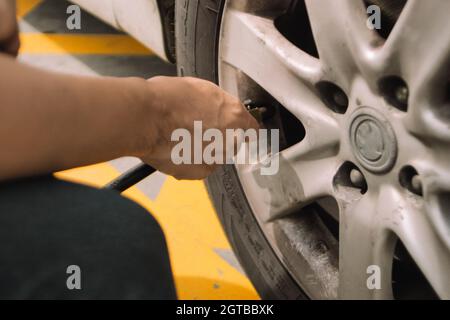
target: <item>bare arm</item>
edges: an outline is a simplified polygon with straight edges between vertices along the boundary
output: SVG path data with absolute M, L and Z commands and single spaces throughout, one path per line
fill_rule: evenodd
M 152 108 L 152 94 L 144 80 L 132 79 L 94 78 L 75 77 L 49 73 L 19 64 L 8 57 L 0 55 L 0 178 L 4 179 L 39 174 L 98 162 L 125 155 L 140 156 L 144 149 L 143 128 L 153 127 L 143 123 L 153 121 L 144 108 Z M 154 135 L 150 130 L 146 130 L 149 136 Z
M 146 81 L 142 79 L 94 78 L 71 76 L 52 73 L 21 64 L 13 59 L 19 48 L 18 32 L 14 0 L 0 0 L 0 180 L 50 173 L 56 171 L 108 160 L 123 156 L 134 156 L 139 157 L 161 171 L 179 178 L 200 179 L 212 172 L 215 167 L 202 164 L 176 166 L 171 162 L 170 155 L 172 146 L 171 133 L 178 128 L 185 128 L 192 131 L 194 121 L 202 119 L 204 129 L 215 128 L 223 131 L 227 128 L 258 128 L 257 124 L 237 99 L 229 95 L 210 82 L 191 78 L 156 77 Z
M 204 178 L 214 170 L 214 166 L 200 165 L 177 166 L 171 163 L 170 154 L 173 144 L 170 140 L 172 131 L 181 127 L 193 130 L 194 120 L 202 120 L 204 129 L 216 128 L 224 132 L 226 128 L 258 128 L 257 124 L 237 99 L 229 95 L 213 84 L 199 79 L 159 77 L 148 80 L 129 78 L 125 79 L 80 77 L 51 73 L 20 64 L 8 56 L 0 54 L 0 180 L 42 174 L 108 160 L 123 156 L 137 156 L 158 169 L 179 178 L 196 179 Z

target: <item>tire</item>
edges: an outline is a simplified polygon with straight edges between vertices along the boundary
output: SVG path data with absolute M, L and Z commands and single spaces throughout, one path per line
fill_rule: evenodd
M 224 166 L 208 179 L 206 183 L 211 199 L 230 243 L 239 261 L 258 292 L 263 299 L 307 299 L 306 295 L 293 279 L 276 255 L 265 237 L 249 205 L 242 189 L 234 166 Z M 192 76 L 218 83 L 217 63 L 218 59 L 218 47 L 222 14 L 225 0 L 178 0 L 176 4 L 175 20 L 176 24 L 176 42 L 178 71 L 180 76 Z

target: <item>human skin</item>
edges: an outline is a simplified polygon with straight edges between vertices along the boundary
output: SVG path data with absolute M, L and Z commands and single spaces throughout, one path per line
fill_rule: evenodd
M 0 55 L 0 181 L 46 174 L 67 169 L 106 161 L 124 156 L 136 156 L 160 171 L 180 179 L 203 179 L 214 171 L 215 165 L 175 165 L 170 159 L 172 147 L 171 133 L 178 128 L 193 130 L 194 121 L 202 120 L 204 129 L 217 128 L 224 133 L 226 129 L 257 129 L 258 125 L 238 99 L 228 94 L 212 83 L 195 78 L 155 77 L 148 80 L 135 78 L 84 77 L 52 73 L 19 63 L 14 58 L 18 48 L 17 27 L 12 1 L 0 0 Z

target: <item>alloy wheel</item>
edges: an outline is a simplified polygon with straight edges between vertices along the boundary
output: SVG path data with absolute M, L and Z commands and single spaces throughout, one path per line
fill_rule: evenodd
M 449 85 L 450 49 L 449 1 L 408 0 L 386 40 L 377 32 L 368 28 L 366 5 L 363 1 L 347 0 L 306 0 L 304 6 L 307 16 L 297 20 L 298 24 L 311 31 L 314 44 L 302 46 L 287 38 L 278 25 L 280 17 L 293 7 L 292 1 L 250 1 L 228 0 L 225 6 L 219 48 L 219 78 L 221 87 L 243 99 L 250 99 L 277 106 L 276 115 L 283 129 L 282 109 L 286 111 L 301 124 L 301 131 L 284 127 L 284 149 L 278 155 L 280 170 L 275 176 L 261 176 L 258 165 L 236 167 L 244 193 L 263 231 L 275 252 L 296 281 L 311 298 L 328 298 L 389 299 L 395 297 L 397 249 L 404 247 L 432 292 L 441 298 L 450 298 L 450 111 Z M 373 288 L 368 281 L 371 274 L 380 270 L 380 287 Z M 307 29 L 299 41 L 308 42 Z

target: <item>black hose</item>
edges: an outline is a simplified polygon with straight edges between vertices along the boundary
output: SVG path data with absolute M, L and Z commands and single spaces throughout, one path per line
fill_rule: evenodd
M 117 192 L 121 193 L 125 191 L 138 183 L 150 175 L 157 171 L 156 169 L 146 164 L 142 163 L 138 165 L 127 171 L 117 178 L 105 186 L 104 189 L 113 190 L 117 191 Z

